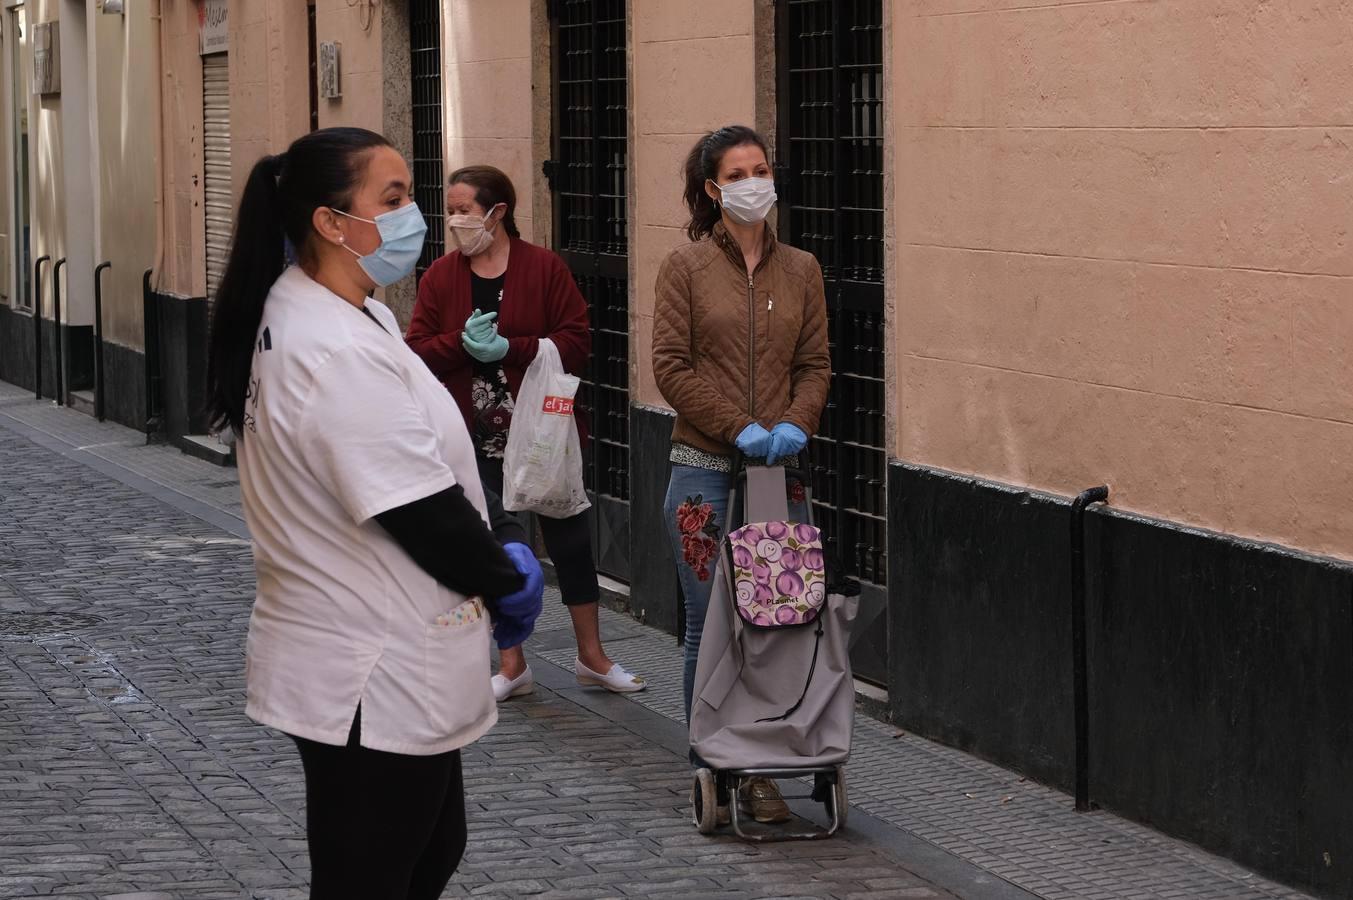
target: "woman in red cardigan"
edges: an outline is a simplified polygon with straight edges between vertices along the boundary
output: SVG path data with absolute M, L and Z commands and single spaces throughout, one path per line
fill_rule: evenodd
M 472 166 L 452 172 L 447 193 L 448 231 L 457 249 L 433 263 L 421 280 L 407 341 L 455 398 L 473 437 L 482 481 L 502 494 L 503 456 L 515 401 L 524 373 L 536 355 L 539 339 L 548 337 L 558 348 L 565 370 L 581 375 L 591 353 L 587 305 L 564 261 L 553 252 L 521 240 L 515 221 L 516 192 L 505 174 L 491 166 Z M 644 682 L 607 657 L 600 640 L 598 610 L 599 588 L 586 512 L 566 519 L 538 518 L 547 551 L 554 563 L 563 599 L 570 612 L 578 646 L 575 668 L 578 682 L 622 693 L 643 690 Z M 492 680 L 498 701 L 532 692 L 534 681 L 521 646 L 502 651 L 499 672 Z

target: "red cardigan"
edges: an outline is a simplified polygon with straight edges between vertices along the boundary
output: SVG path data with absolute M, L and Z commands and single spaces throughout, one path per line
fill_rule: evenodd
M 566 265 L 556 253 L 513 237 L 497 322 L 499 334 L 509 340 L 508 352 L 500 362 L 515 400 L 526 370 L 536 356 L 539 338 L 549 337 L 558 349 L 565 371 L 581 376 L 587 367 L 591 339 L 587 305 Z M 467 354 L 461 341 L 464 324 L 473 311 L 469 259 L 457 250 L 433 262 L 419 283 L 417 298 L 406 341 L 450 391 L 471 430 L 473 410 L 471 395 L 474 359 Z M 581 437 L 586 443 L 587 431 L 581 412 L 576 418 Z

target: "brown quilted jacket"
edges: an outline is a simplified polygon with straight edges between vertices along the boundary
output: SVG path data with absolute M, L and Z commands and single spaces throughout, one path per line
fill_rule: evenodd
M 792 423 L 811 436 L 816 430 L 827 399 L 831 368 L 823 281 L 820 266 L 811 254 L 778 242 L 768 227 L 764 256 L 750 279 L 739 247 L 718 224 L 712 238 L 678 247 L 667 256 L 657 276 L 652 364 L 660 392 L 677 413 L 672 440 L 720 455 L 733 455 L 736 436 L 754 420 L 769 430 L 782 421 Z

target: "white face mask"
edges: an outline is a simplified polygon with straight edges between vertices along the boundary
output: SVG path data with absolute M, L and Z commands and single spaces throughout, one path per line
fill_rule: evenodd
M 725 212 L 735 221 L 744 225 L 754 225 L 764 220 L 777 199 L 772 179 L 751 177 L 720 186 L 711 180 L 720 191 L 722 199 L 721 204 Z
M 456 214 L 448 217 L 447 226 L 456 245 L 465 256 L 471 257 L 483 252 L 491 246 L 494 240 L 494 230 L 487 226 L 489 217 L 497 207 L 496 205 L 488 211 L 488 215 Z

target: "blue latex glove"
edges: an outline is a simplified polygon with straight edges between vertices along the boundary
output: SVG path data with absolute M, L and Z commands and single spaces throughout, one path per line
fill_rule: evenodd
M 532 633 L 535 622 L 541 611 L 543 599 L 544 579 L 539 562 L 529 547 L 520 543 L 510 543 L 503 546 L 505 551 L 517 569 L 526 579 L 526 584 L 520 591 L 499 599 L 493 604 L 494 620 L 493 634 L 499 650 L 521 645 Z
M 466 320 L 463 331 L 464 335 L 477 342 L 486 343 L 498 335 L 494 323 L 498 315 L 496 312 L 484 313 L 476 309 L 470 317 Z
M 496 362 L 504 358 L 509 348 L 509 343 L 507 339 L 497 334 L 495 329 L 493 337 L 484 342 L 477 341 L 470 338 L 468 334 L 462 334 L 462 341 L 464 348 L 469 355 L 480 362 L 485 363 Z
M 759 460 L 767 458 L 770 452 L 772 440 L 772 434 L 759 424 L 754 422 L 745 427 L 736 439 L 736 445 L 745 457 Z
M 808 437 L 802 430 L 793 424 L 782 422 L 774 427 L 771 432 L 770 448 L 767 457 L 769 465 L 774 465 L 777 460 L 795 456 L 807 445 Z

